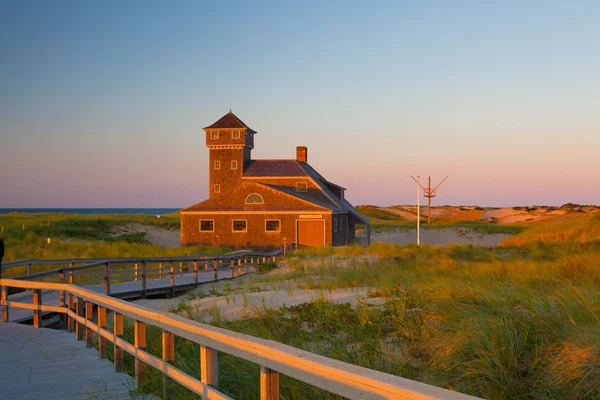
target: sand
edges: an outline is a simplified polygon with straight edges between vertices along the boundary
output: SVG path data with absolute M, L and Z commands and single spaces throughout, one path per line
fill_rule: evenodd
M 180 234 L 180 230 L 169 230 L 153 226 L 138 224 L 128 224 L 125 229 L 129 232 L 142 232 L 146 233 L 146 239 L 152 244 L 162 247 L 181 247 Z
M 437 229 L 427 229 L 420 231 L 421 244 L 444 245 L 452 243 L 457 244 L 470 244 L 480 246 L 497 246 L 504 240 L 513 235 L 499 233 L 491 234 L 483 232 L 478 232 L 464 228 L 441 228 Z M 401 245 L 405 245 L 411 243 L 416 243 L 416 229 L 407 230 L 399 229 L 387 229 L 373 232 L 371 236 L 372 243 L 377 242 L 395 243 Z

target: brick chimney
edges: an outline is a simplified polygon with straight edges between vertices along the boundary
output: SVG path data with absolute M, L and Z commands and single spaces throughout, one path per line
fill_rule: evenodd
M 307 147 L 303 146 L 298 146 L 296 149 L 296 160 L 300 162 L 307 163 Z

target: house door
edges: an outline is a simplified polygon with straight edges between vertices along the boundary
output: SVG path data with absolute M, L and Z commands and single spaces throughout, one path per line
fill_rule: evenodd
M 325 220 L 297 220 L 297 243 L 300 245 L 315 247 L 313 246 L 323 246 L 325 243 Z

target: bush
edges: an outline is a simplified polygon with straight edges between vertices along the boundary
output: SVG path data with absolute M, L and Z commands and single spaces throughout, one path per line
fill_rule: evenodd
M 257 267 L 257 272 L 262 273 L 271 271 L 277 268 L 278 266 L 279 265 L 275 262 L 265 262 L 267 263 L 259 264 Z

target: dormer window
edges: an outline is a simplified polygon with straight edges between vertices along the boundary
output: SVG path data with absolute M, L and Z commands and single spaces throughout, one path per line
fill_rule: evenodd
M 232 139 L 240 139 L 240 131 L 236 130 L 232 131 Z
M 232 171 L 233 169 L 237 169 L 238 168 L 238 164 L 236 160 L 232 160 L 234 161 L 231 161 L 231 167 Z
M 220 139 L 219 138 L 219 132 L 217 131 L 212 131 L 211 134 L 211 139 L 216 140 Z
M 263 198 L 259 194 L 253 193 L 247 197 L 245 203 L 248 204 L 264 204 L 264 202 Z
M 299 192 L 307 192 L 307 183 L 303 182 L 297 182 L 296 185 L 296 191 Z

